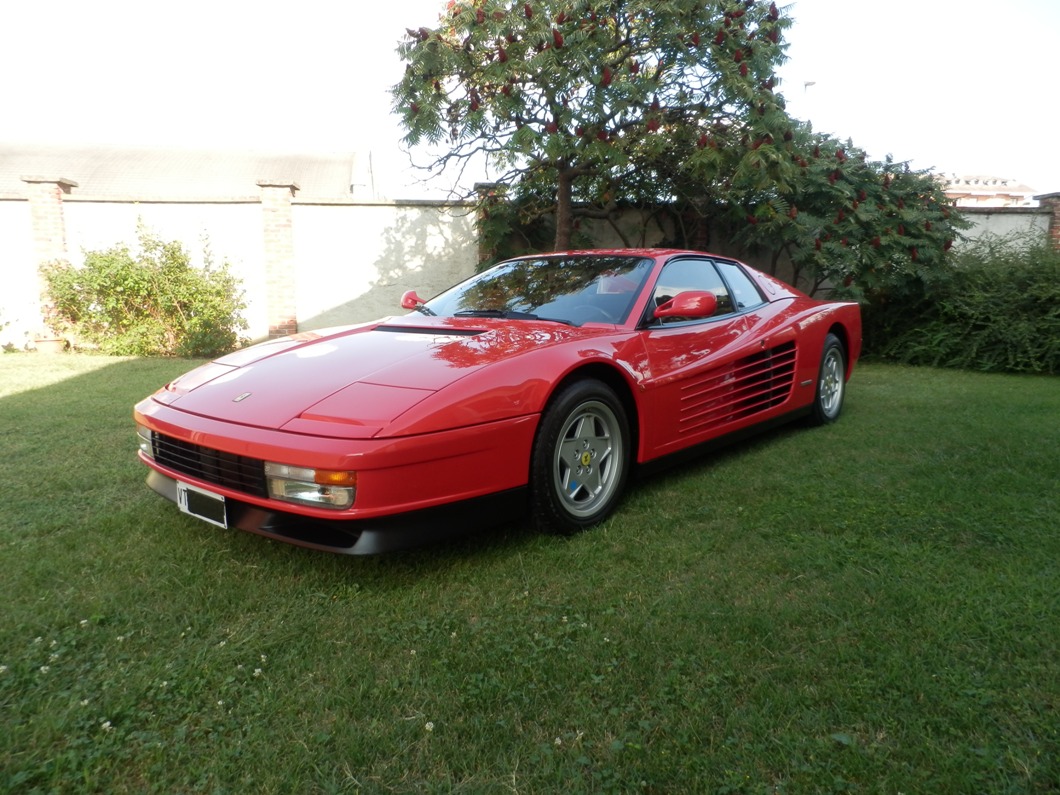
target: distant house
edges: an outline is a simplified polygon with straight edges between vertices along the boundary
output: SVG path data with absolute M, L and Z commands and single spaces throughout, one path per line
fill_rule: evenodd
M 952 175 L 945 178 L 944 193 L 960 207 L 1037 207 L 1038 203 L 1035 197 L 1036 190 L 1016 180 L 993 176 L 971 175 Z
M 972 240 L 985 236 L 1015 236 L 1044 234 L 1060 249 L 1060 193 L 1038 194 L 1035 189 L 1014 179 L 981 175 L 951 175 L 943 178 L 945 195 L 951 199 L 972 224 L 972 228 L 965 232 L 965 237 Z

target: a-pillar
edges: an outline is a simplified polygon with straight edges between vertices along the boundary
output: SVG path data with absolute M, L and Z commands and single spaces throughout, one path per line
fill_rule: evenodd
M 292 181 L 272 180 L 262 180 L 257 183 L 260 188 L 263 218 L 267 312 L 270 338 L 296 333 L 298 329 L 297 302 L 292 204 L 293 197 L 299 186 Z
M 486 236 L 483 232 L 482 226 L 488 220 L 492 207 L 506 200 L 506 186 L 495 182 L 478 182 L 473 185 L 478 198 L 477 232 L 478 244 L 477 256 L 479 265 L 492 262 L 496 258 L 498 247 L 498 241 L 493 241 L 493 246 L 489 247 L 486 241 Z

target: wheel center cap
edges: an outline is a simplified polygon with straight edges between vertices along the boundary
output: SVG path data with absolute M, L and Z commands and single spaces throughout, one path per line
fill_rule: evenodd
M 591 455 L 589 451 L 582 452 L 581 461 L 581 465 L 585 467 L 589 466 L 591 462 Z

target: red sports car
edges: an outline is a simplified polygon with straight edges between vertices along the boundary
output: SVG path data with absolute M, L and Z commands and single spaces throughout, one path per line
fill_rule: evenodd
M 142 459 L 150 468 L 147 484 L 189 514 L 221 527 L 234 527 L 307 547 L 356 554 L 394 549 L 510 515 L 502 506 L 529 507 L 538 527 L 567 534 L 597 524 L 617 506 L 630 472 L 762 426 L 804 415 L 818 425 L 839 416 L 848 379 L 861 348 L 861 320 L 857 304 L 818 301 L 731 258 L 690 251 L 645 249 L 570 252 L 512 258 L 426 301 L 410 291 L 401 301 L 408 314 L 361 325 L 303 333 L 236 351 L 183 375 L 134 407 Z

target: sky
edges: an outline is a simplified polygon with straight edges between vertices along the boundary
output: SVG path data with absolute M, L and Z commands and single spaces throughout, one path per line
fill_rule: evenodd
M 93 0 L 4 0 L 0 44 L 0 143 L 100 144 L 302 152 L 356 152 L 363 167 L 369 152 L 379 190 L 395 199 L 438 193 L 444 185 L 417 186 L 399 144 L 401 136 L 388 92 L 404 68 L 394 51 L 406 28 L 434 25 L 446 0 L 392 0 L 369 4 L 361 0 L 301 0 L 296 4 L 238 0 Z M 986 175 L 1015 179 L 1041 193 L 1060 191 L 1060 3 L 1055 0 L 797 0 L 777 4 L 795 21 L 787 36 L 789 61 L 778 72 L 790 114 L 867 151 L 874 160 L 886 156 L 947 174 Z

